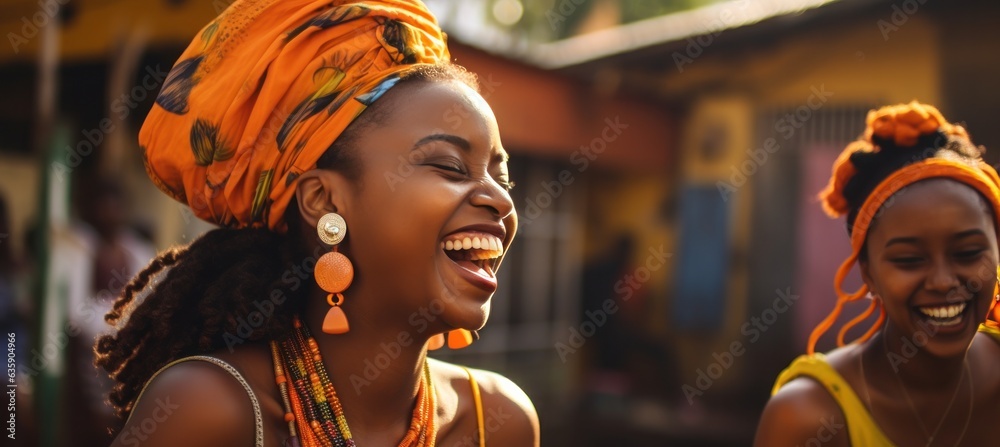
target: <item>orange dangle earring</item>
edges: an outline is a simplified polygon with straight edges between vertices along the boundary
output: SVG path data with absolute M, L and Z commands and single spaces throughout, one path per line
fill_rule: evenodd
M 447 344 L 450 349 L 459 349 L 464 348 L 470 345 L 479 338 L 478 332 L 464 329 L 458 329 L 447 332 Z M 428 350 L 436 350 L 442 348 L 445 344 L 446 337 L 444 333 L 438 334 L 431 337 L 428 343 Z
M 323 243 L 332 246 L 332 250 L 321 257 L 317 262 L 314 272 L 316 282 L 324 291 L 328 292 L 327 301 L 331 307 L 325 316 L 322 327 L 323 332 L 329 334 L 342 334 L 349 331 L 349 326 L 346 315 L 341 306 L 344 301 L 343 292 L 351 285 L 354 275 L 354 269 L 350 260 L 344 255 L 338 251 L 337 245 L 343 241 L 346 235 L 347 229 L 345 220 L 338 213 L 328 213 L 319 220 L 317 227 L 319 237 Z

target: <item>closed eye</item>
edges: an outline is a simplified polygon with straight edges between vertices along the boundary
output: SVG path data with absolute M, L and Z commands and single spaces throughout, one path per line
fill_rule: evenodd
M 439 163 L 428 163 L 428 165 L 442 170 L 456 173 L 465 175 L 465 171 L 459 166 L 455 164 Z
M 967 250 L 956 253 L 956 257 L 963 259 L 972 259 L 976 258 L 983 253 L 986 249 L 975 249 L 973 250 Z
M 922 262 L 923 259 L 919 257 L 898 257 L 890 259 L 891 262 L 904 266 L 912 266 Z

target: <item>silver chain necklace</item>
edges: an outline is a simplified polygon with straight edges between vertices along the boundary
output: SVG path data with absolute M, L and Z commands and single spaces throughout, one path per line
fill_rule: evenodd
M 919 424 L 927 440 L 926 447 L 930 447 L 938 433 L 943 426 L 961 388 L 961 383 L 964 376 L 968 376 L 970 398 L 966 421 L 959 438 L 953 446 L 958 446 L 964 438 L 970 422 L 974 403 L 974 388 L 967 356 L 963 360 L 963 374 L 960 378 L 952 397 L 933 433 L 929 432 L 899 375 L 894 374 L 898 385 L 902 392 L 912 414 Z M 868 408 L 874 420 L 875 414 L 874 407 L 872 403 L 864 366 L 864 352 L 862 351 L 859 356 L 860 371 Z M 882 337 L 884 353 L 888 357 L 888 350 L 887 339 L 883 329 Z

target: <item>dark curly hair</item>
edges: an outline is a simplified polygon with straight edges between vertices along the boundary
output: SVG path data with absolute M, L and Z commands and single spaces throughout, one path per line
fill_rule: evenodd
M 964 163 L 973 167 L 983 162 L 984 147 L 973 144 L 968 137 L 951 135 L 938 131 L 918 137 L 916 145 L 901 147 L 892 140 L 873 136 L 872 143 L 880 149 L 876 151 L 858 151 L 851 154 L 850 160 L 857 172 L 844 186 L 842 194 L 848 203 L 847 228 L 850 233 L 861 206 L 878 185 L 892 174 L 908 165 L 932 158 L 943 158 Z
M 132 409 L 143 385 L 158 369 L 178 358 L 237 346 L 242 343 L 269 340 L 291 332 L 293 316 L 304 309 L 306 296 L 312 285 L 291 273 L 297 265 L 309 274 L 318 257 L 307 248 L 300 230 L 301 222 L 294 200 L 284 215 L 289 229 L 285 235 L 263 229 L 216 229 L 208 232 L 187 246 L 165 250 L 126 286 L 105 318 L 109 324 L 117 326 L 117 332 L 100 338 L 95 345 L 96 365 L 107 371 L 116 384 L 108 397 L 119 417 L 125 417 Z M 361 133 L 383 123 L 388 111 L 384 100 L 375 102 L 351 124 L 318 161 L 317 168 L 337 170 L 353 180 L 360 180 L 360 166 L 353 152 L 354 142 Z M 418 65 L 401 77 L 405 81 L 458 81 L 478 90 L 477 78 L 457 64 Z M 261 323 L 247 321 L 255 312 L 270 313 Z
M 868 113 L 866 128 L 862 136 L 848 145 L 834 163 L 829 183 L 818 196 L 824 210 L 831 217 L 846 216 L 848 233 L 852 242 L 852 253 L 836 272 L 834 283 L 837 299 L 834 309 L 811 332 L 807 346 L 807 354 L 813 354 L 818 340 L 839 318 L 846 303 L 862 300 L 868 290 L 866 285 L 852 294 L 843 290 L 844 280 L 857 261 L 867 261 L 867 233 L 875 221 L 865 219 L 861 234 L 855 234 L 854 224 L 867 200 L 891 176 L 909 165 L 931 159 L 942 159 L 965 165 L 984 174 L 994 186 L 1000 183 L 995 170 L 982 159 L 985 148 L 974 145 L 965 129 L 961 126 L 949 123 L 935 107 L 914 101 L 910 103 L 883 107 Z M 886 314 L 880 300 L 870 300 L 866 310 L 841 326 L 837 336 L 838 345 L 843 347 L 846 332 L 879 311 L 877 320 L 857 341 L 867 341 L 883 324 Z M 874 219 L 887 207 L 894 196 L 880 197 L 881 209 L 874 211 Z M 985 204 L 994 203 L 980 193 Z M 889 189 L 899 193 L 905 190 L 908 184 L 899 189 Z M 994 214 L 993 206 L 987 206 L 989 213 Z

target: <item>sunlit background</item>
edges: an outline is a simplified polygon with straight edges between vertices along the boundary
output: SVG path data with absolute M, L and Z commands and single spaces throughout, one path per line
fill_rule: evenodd
M 501 286 L 481 340 L 466 350 L 434 355 L 504 373 L 524 388 L 539 409 L 544 446 L 748 446 L 776 374 L 803 350 L 810 330 L 831 309 L 833 272 L 849 251 L 843 222 L 826 219 L 815 200 L 839 151 L 861 132 L 869 108 L 916 99 L 940 106 L 946 117 L 966 124 L 975 142 L 986 146 L 991 162 L 1000 154 L 999 28 L 1000 4 L 983 0 L 736 0 L 428 0 L 448 35 L 453 59 L 480 75 L 483 95 L 495 110 L 510 163 L 522 228 L 501 273 Z M 17 435 L 30 445 L 81 445 L 104 417 L 90 403 L 102 384 L 88 367 L 88 332 L 68 333 L 68 320 L 100 329 L 100 317 L 82 310 L 104 307 L 138 255 L 192 240 L 210 227 L 151 186 L 143 169 L 135 135 L 168 69 L 200 28 L 230 4 L 229 0 L 2 0 L 0 12 L 0 205 L 0 321 L 17 339 Z M 110 251 L 96 240 L 110 231 L 122 235 L 124 248 Z

